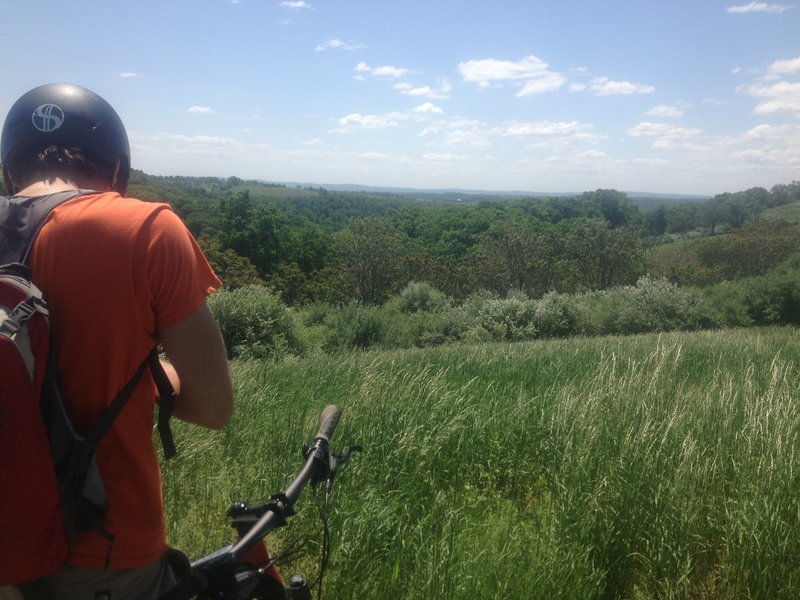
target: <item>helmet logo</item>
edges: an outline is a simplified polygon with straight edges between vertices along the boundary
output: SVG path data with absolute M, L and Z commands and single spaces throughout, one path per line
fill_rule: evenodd
M 44 104 L 35 109 L 32 115 L 32 122 L 34 127 L 41 132 L 46 133 L 54 131 L 61 127 L 64 121 L 64 111 L 58 106 L 54 104 Z

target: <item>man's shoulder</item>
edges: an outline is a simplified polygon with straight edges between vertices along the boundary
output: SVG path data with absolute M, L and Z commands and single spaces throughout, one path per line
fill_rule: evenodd
M 164 212 L 170 213 L 172 210 L 168 203 L 161 202 L 145 201 L 133 197 L 121 196 L 115 192 L 96 192 L 86 191 L 80 196 L 60 207 L 62 215 L 66 217 L 73 216 L 79 219 L 92 218 L 102 220 L 110 220 L 118 222 L 132 222 L 149 220 L 156 214 Z

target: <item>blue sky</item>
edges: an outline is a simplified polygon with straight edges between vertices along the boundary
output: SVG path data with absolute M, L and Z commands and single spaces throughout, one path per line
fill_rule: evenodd
M 129 131 L 134 167 L 157 175 L 235 176 L 281 182 L 544 192 L 579 192 L 601 188 L 643 192 L 709 195 L 800 180 L 800 3 L 739 0 L 507 0 L 479 1 L 243 0 L 80 0 L 64 1 L 3 0 L 0 111 L 4 115 L 17 96 L 41 83 L 70 82 L 92 88 L 116 107 Z

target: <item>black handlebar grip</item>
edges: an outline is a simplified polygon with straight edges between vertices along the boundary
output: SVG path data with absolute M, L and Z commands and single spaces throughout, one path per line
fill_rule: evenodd
M 323 439 L 328 442 L 330 442 L 330 440 L 341 416 L 342 409 L 336 405 L 328 405 L 323 411 L 320 418 L 320 427 L 315 439 Z

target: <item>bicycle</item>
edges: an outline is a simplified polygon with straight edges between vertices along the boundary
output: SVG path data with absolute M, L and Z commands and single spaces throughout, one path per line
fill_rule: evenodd
M 348 461 L 352 452 L 362 450 L 359 446 L 347 447 L 340 456 L 330 450 L 330 442 L 341 415 L 341 408 L 330 404 L 321 412 L 319 429 L 312 442 L 303 448 L 304 462 L 301 469 L 286 489 L 273 495 L 268 502 L 253 506 L 241 500 L 229 508 L 228 514 L 239 538 L 235 542 L 190 564 L 177 585 L 158 600 L 188 600 L 194 598 L 201 600 L 251 599 L 256 600 L 311 600 L 311 587 L 318 586 L 317 599 L 321 598 L 323 577 L 327 564 L 329 548 L 329 535 L 327 519 L 327 506 L 335 473 Z M 293 576 L 287 586 L 277 569 L 277 564 L 292 550 L 270 558 L 263 540 L 271 532 L 287 524 L 287 519 L 295 513 L 293 507 L 308 483 L 314 487 L 325 482 L 325 501 L 320 510 L 323 526 L 323 541 L 319 575 L 315 584 L 310 584 L 301 576 Z

